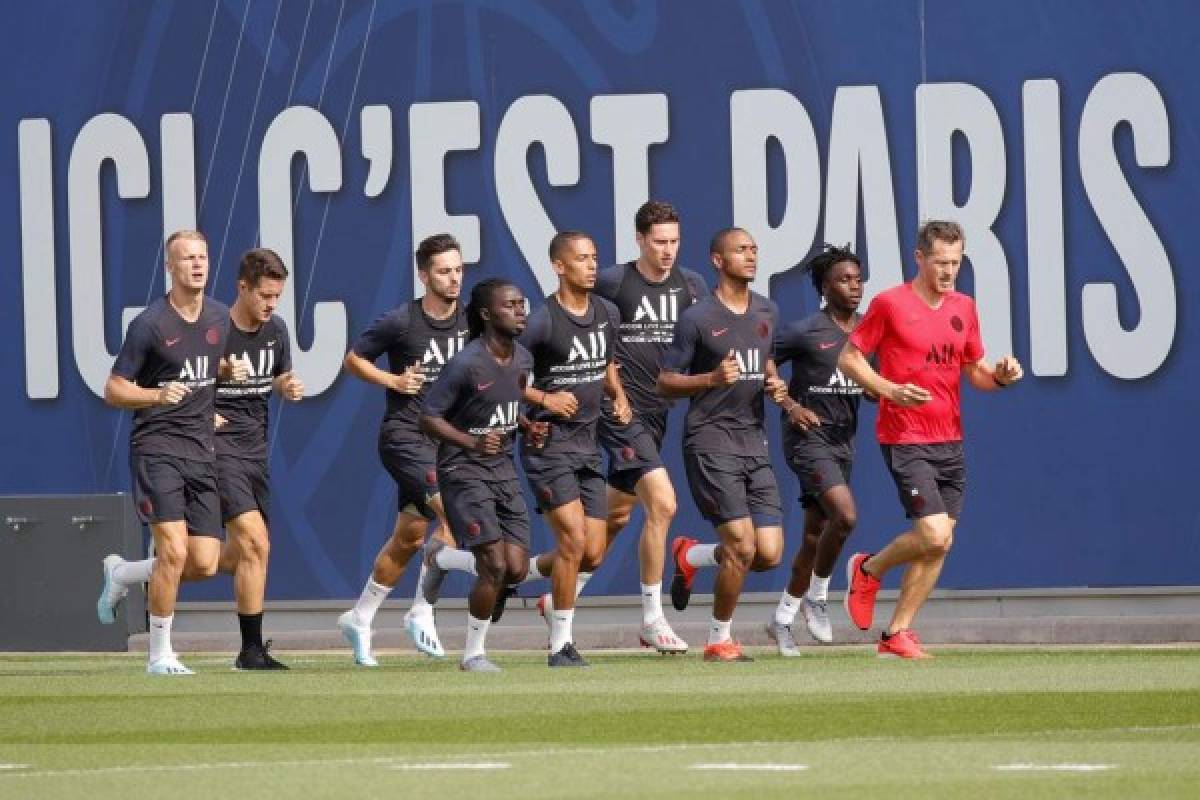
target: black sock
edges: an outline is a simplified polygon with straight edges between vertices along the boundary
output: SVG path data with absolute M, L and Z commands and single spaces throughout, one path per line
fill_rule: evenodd
M 885 641 L 889 640 L 892 636 L 893 634 L 888 633 L 887 631 L 883 631 L 881 635 L 882 640 Z
M 262 624 L 263 612 L 255 614 L 238 614 L 239 625 L 242 639 L 242 649 L 247 649 L 251 647 L 262 647 Z

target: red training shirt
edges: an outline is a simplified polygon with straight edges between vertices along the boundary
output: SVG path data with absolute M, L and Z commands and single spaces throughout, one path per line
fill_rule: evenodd
M 884 291 L 873 299 L 866 314 L 850 336 L 850 341 L 866 355 L 878 354 L 879 374 L 897 384 L 911 383 L 927 389 L 933 397 L 923 405 L 902 407 L 884 398 L 880 398 L 876 436 L 881 444 L 925 444 L 960 441 L 963 437 L 960 406 L 960 378 L 962 366 L 982 359 L 983 351 L 975 302 L 968 296 L 954 291 L 945 295 L 939 308 L 932 308 L 915 292 L 911 282 Z

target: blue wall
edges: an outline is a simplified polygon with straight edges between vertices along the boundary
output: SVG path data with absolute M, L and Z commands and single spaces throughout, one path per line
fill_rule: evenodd
M 316 107 L 341 140 L 338 189 L 313 193 L 303 157 L 291 165 L 295 189 L 294 286 L 301 347 L 355 335 L 378 314 L 410 297 L 415 202 L 419 219 L 437 193 L 410 190 L 410 106 L 472 100 L 478 107 L 479 145 L 445 157 L 445 213 L 478 216 L 479 259 L 468 279 L 503 273 L 539 297 L 540 256 L 525 257 L 520 242 L 538 240 L 537 207 L 502 205 L 501 196 L 516 197 L 511 168 L 530 176 L 545 214 L 557 225 L 595 234 L 603 262 L 631 244 L 631 219 L 614 226 L 614 204 L 637 202 L 639 187 L 614 189 L 614 152 L 594 139 L 591 103 L 596 96 L 664 94 L 670 112 L 667 140 L 651 147 L 642 175 L 651 196 L 674 201 L 685 220 L 681 263 L 706 271 L 706 242 L 712 230 L 738 221 L 763 241 L 771 292 L 788 320 L 814 309 L 806 280 L 785 270 L 826 237 L 847 240 L 845 214 L 834 220 L 827 193 L 858 190 L 831 166 L 831 123 L 840 87 L 873 87 L 883 128 L 854 117 L 836 138 L 874 130 L 885 144 L 888 171 L 865 178 L 880 210 L 847 218 L 870 265 L 874 291 L 912 272 L 913 230 L 940 195 L 994 207 L 969 243 L 961 288 L 974 294 L 987 268 L 988 341 L 1009 343 L 1030 374 L 1020 388 L 986 397 L 965 390 L 969 489 L 955 550 L 941 580 L 944 587 L 1109 586 L 1196 583 L 1200 517 L 1188 498 L 1194 489 L 1196 334 L 1190 327 L 1191 301 L 1198 299 L 1200 101 L 1193 62 L 1200 18 L 1191 2 L 275 2 L 21 3 L 5 11 L 0 60 L 5 67 L 0 123 L 0 346 L 8 388 L 0 396 L 0 493 L 108 492 L 127 490 L 128 416 L 112 411 L 91 391 L 76 360 L 72 232 L 103 230 L 103 291 L 75 299 L 80 308 L 102 297 L 105 350 L 115 353 L 121 337 L 121 310 L 162 291 L 164 173 L 191 175 L 195 196 L 172 200 L 168 218 L 195 220 L 210 236 L 215 296 L 232 299 L 235 259 L 258 241 L 260 196 L 287 190 L 259 184 L 260 150 L 271 122 L 292 105 Z M 273 598 L 346 597 L 356 594 L 395 513 L 394 490 L 375 457 L 379 391 L 344 376 L 301 404 L 276 411 Z M 80 197 L 99 190 L 100 212 L 90 216 L 68 178 L 77 135 L 102 113 L 131 121 L 145 148 L 148 182 L 144 197 L 120 198 L 112 164 L 89 173 L 81 166 Z M 530 147 L 525 164 L 495 161 L 502 120 L 521 98 L 556 97 L 574 126 L 577 176 L 561 153 Z M 869 549 L 885 542 L 904 522 L 865 419 L 854 483 L 861 514 L 854 547 Z M 815 135 L 816 172 L 788 172 L 805 162 L 803 127 L 784 126 L 776 139 L 737 143 L 730 117 L 733 92 L 802 110 Z M 363 156 L 363 106 L 391 112 L 390 165 L 375 163 L 382 192 L 367 190 L 372 164 Z M 619 543 L 589 591 L 636 592 L 636 531 Z M 712 536 L 692 505 L 678 460 L 679 408 L 668 439 L 667 457 L 681 495 L 677 531 Z M 178 151 L 163 159 L 163 115 L 190 114 L 195 146 L 180 160 Z M 776 450 L 782 491 L 788 504 L 789 559 L 800 525 L 797 486 Z M 1083 299 L 1111 283 L 1124 336 Z M 313 303 L 345 303 L 347 324 L 315 333 Z M 21 120 L 49 120 L 49 162 L 31 145 L 41 133 L 27 125 L 26 158 L 19 158 Z M 951 87 L 951 100 L 919 117 L 919 86 Z M 766 170 L 731 177 L 734 150 L 766 159 Z M 36 200 L 53 198 L 53 238 L 38 238 Z M 734 185 L 766 197 L 766 220 L 736 203 Z M 1030 298 L 1061 290 L 1060 313 L 1031 310 Z M 57 332 L 57 343 L 40 349 L 26 340 L 26 326 Z M 784 570 L 753 577 L 748 588 L 762 591 L 783 586 Z M 1022 92 L 1051 89 L 1050 111 L 1033 112 Z M 523 119 L 537 132 L 563 118 L 536 108 Z M 228 583 L 188 588 L 189 598 L 228 597 Z M 56 310 L 22 297 L 37 284 L 56 297 Z M 535 546 L 550 540 L 540 521 L 535 523 Z M 39 164 L 53 180 L 36 189 Z M 939 178 L 939 152 L 951 171 Z

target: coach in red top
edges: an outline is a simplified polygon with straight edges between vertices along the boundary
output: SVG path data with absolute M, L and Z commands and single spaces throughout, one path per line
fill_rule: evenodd
M 857 553 L 848 563 L 847 614 L 861 630 L 871 627 L 876 594 L 883 574 L 896 566 L 907 564 L 894 614 L 877 648 L 880 655 L 907 658 L 928 658 L 910 625 L 934 587 L 952 543 L 955 525 L 962 509 L 965 481 L 960 404 L 960 373 L 978 390 L 995 391 L 1020 380 L 1024 372 L 1016 358 L 1007 355 L 991 367 L 984 359 L 975 302 L 954 289 L 964 250 L 964 232 L 956 222 L 928 221 L 920 228 L 915 256 L 919 272 L 914 280 L 878 294 L 838 359 L 841 371 L 880 398 L 876 436 L 912 526 L 875 555 Z M 877 355 L 878 373 L 866 360 L 871 353 Z

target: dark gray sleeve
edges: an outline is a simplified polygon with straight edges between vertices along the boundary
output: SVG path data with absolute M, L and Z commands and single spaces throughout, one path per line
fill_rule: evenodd
M 697 307 L 693 306 L 684 311 L 675 327 L 672 342 L 664 353 L 661 364 L 664 371 L 689 374 L 695 351 L 695 345 L 700 336 L 700 332 L 694 311 Z
M 278 345 L 280 349 L 280 356 L 277 361 L 275 373 L 276 376 L 292 371 L 291 347 L 289 330 L 283 318 L 276 316 L 274 320 L 276 327 L 278 338 Z
M 409 307 L 407 304 L 380 317 L 359 337 L 352 347 L 353 352 L 366 360 L 374 362 L 378 358 L 406 335 L 409 327 Z
M 779 329 L 779 309 L 777 304 L 773 301 L 768 299 L 770 318 L 771 331 L 776 333 Z M 774 342 L 772 341 L 768 357 L 774 359 L 775 357 Z
M 593 292 L 603 298 L 613 300 L 617 295 L 625 268 L 622 264 L 599 270 Z
M 544 344 L 548 342 L 552 334 L 552 325 L 547 307 L 543 305 L 534 311 L 518 341 L 523 347 L 531 353 Z
M 803 353 L 805 335 L 807 327 L 804 321 L 793 321 L 782 327 L 776 329 L 773 345 L 773 358 L 777 364 L 781 364 L 799 359 Z
M 694 301 L 698 301 L 711 295 L 711 291 L 704 279 L 699 273 L 688 269 L 683 270 L 684 277 Z
M 138 315 L 130 324 L 120 350 L 111 371 L 115 375 L 135 383 L 145 363 L 146 356 L 152 347 L 152 336 L 149 326 L 142 317 Z
M 611 333 L 611 340 L 615 343 L 617 339 L 620 322 L 620 313 L 615 304 L 604 298 L 600 297 L 594 297 L 603 315 L 602 319 L 607 319 Z M 609 347 L 607 355 L 606 363 L 612 363 L 615 359 L 615 347 Z
M 449 361 L 442 369 L 437 379 L 428 390 L 423 403 L 422 413 L 429 416 L 438 417 L 444 417 L 456 403 L 467 371 L 467 366 L 461 353 Z

